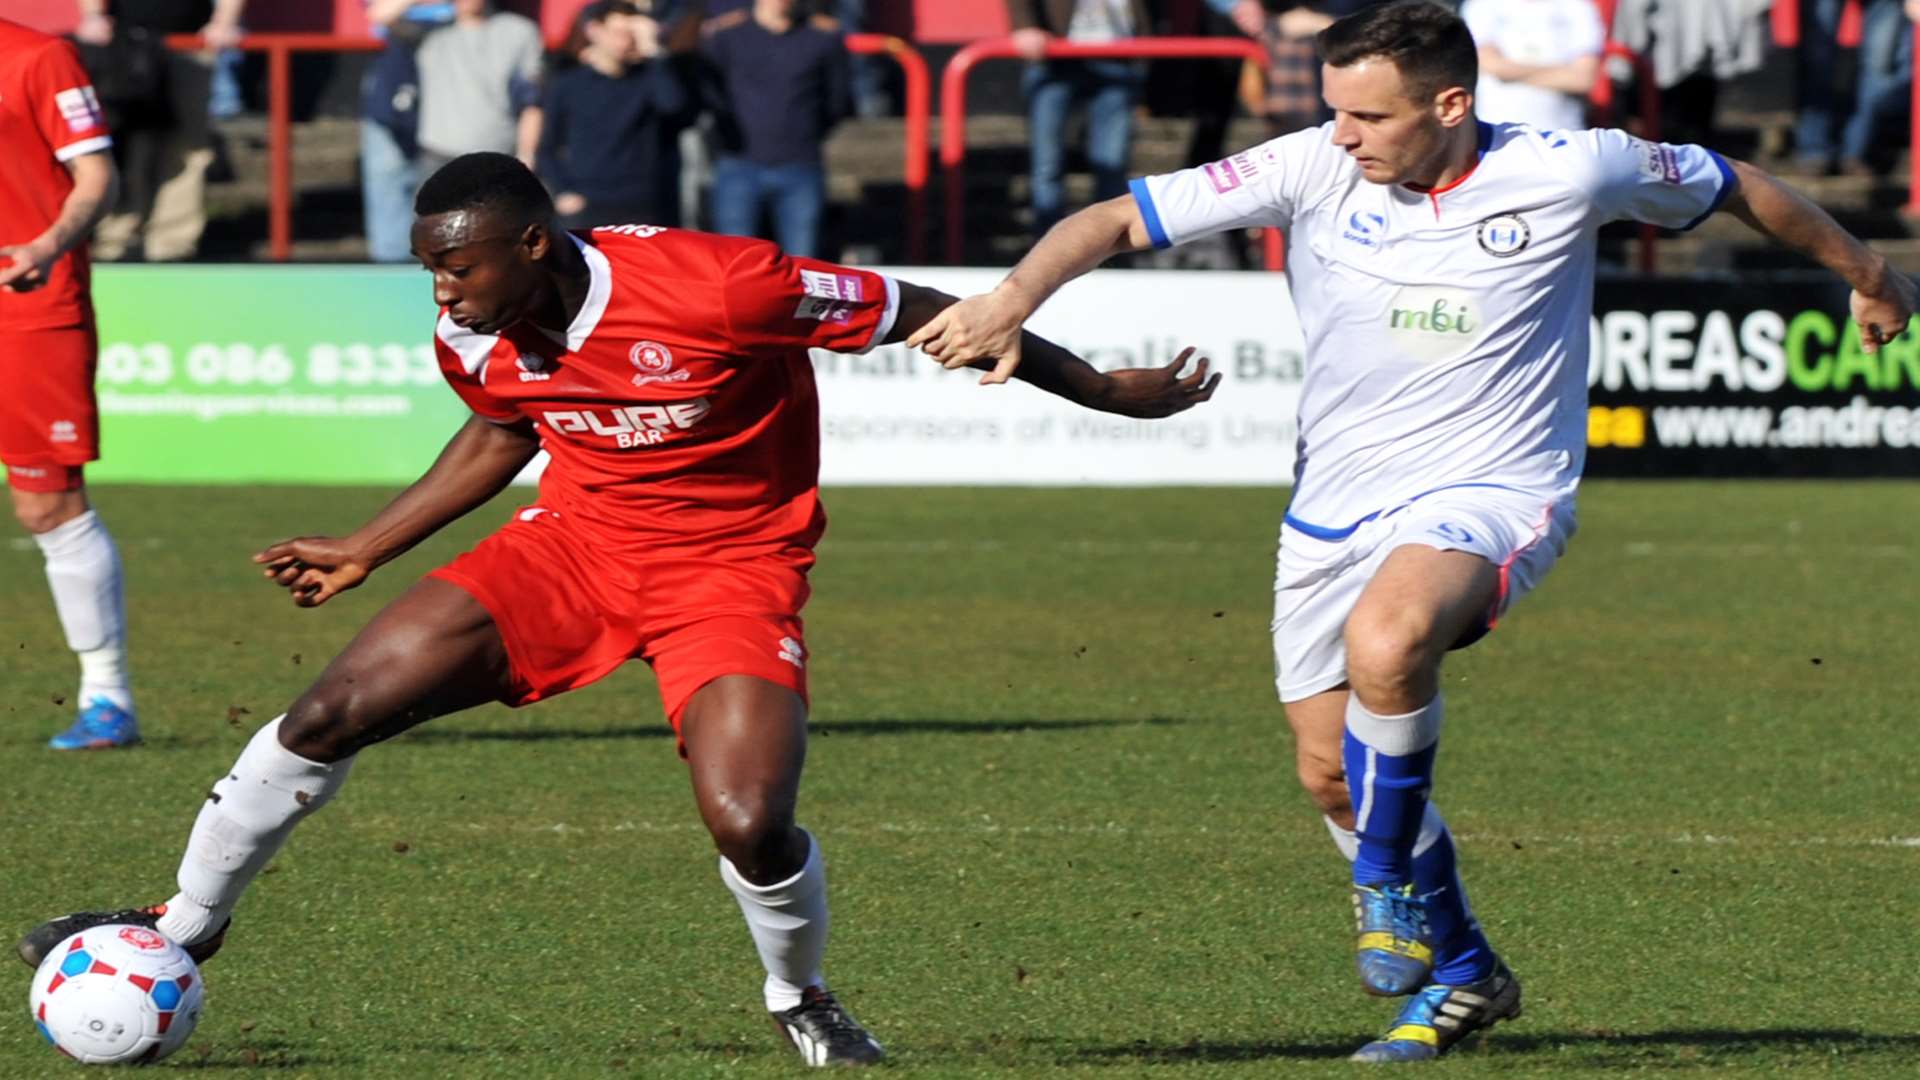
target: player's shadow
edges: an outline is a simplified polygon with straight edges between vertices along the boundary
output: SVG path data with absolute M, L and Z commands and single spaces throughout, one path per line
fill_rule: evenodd
M 810 723 L 809 734 L 815 737 L 865 737 L 924 734 L 941 735 L 979 735 L 1059 732 L 1101 728 L 1160 727 L 1188 724 L 1188 719 L 1158 716 L 1128 719 L 969 720 L 957 719 L 852 719 Z M 527 728 L 463 730 L 457 727 L 421 727 L 401 737 L 398 742 L 427 743 L 591 741 L 672 738 L 672 731 L 663 721 L 658 724 L 585 729 L 536 726 Z
M 1459 1049 L 1466 1056 L 1530 1054 L 1580 1048 L 1580 1067 L 1645 1067 L 1663 1064 L 1696 1066 L 1744 1056 L 1789 1053 L 1819 1054 L 1824 1058 L 1864 1059 L 1879 1056 L 1905 1063 L 1920 1046 L 1920 1035 L 1867 1033 L 1853 1030 L 1788 1028 L 1744 1030 L 1708 1028 L 1613 1034 L 1594 1032 L 1495 1033 Z M 1061 1055 L 1061 1064 L 1119 1065 L 1246 1062 L 1273 1059 L 1342 1059 L 1375 1035 L 1360 1033 L 1345 1039 L 1266 1040 L 1227 1042 L 1196 1040 L 1174 1045 L 1161 1045 L 1140 1041 L 1124 1045 L 1080 1048 Z

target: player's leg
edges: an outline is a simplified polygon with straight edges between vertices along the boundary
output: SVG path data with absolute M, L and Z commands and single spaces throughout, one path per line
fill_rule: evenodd
M 203 960 L 218 948 L 230 915 L 245 888 L 280 849 L 296 825 L 338 795 L 358 751 L 428 719 L 510 695 L 511 674 L 504 642 L 485 608 L 470 594 L 447 581 L 428 577 L 378 613 L 287 712 L 258 730 L 228 772 L 212 786 L 195 822 L 178 873 L 179 891 L 163 905 L 144 910 L 80 914 L 42 924 L 20 941 L 20 954 L 30 965 L 71 932 L 104 921 L 132 921 L 154 926 Z
M 98 340 L 90 327 L 65 330 L 11 333 L 6 342 L 7 351 L 30 362 L 9 365 L 10 393 L 0 394 L 0 460 L 5 460 L 13 514 L 42 550 L 50 591 L 68 644 L 77 656 L 81 672 L 74 725 L 50 741 L 55 749 L 84 749 L 126 745 L 139 740 L 126 663 L 124 603 L 119 553 L 110 534 L 88 503 L 82 468 L 98 456 L 97 410 L 93 390 Z
M 767 973 L 763 989 L 766 1007 L 810 1065 L 863 1064 L 879 1060 L 883 1050 L 828 991 L 822 969 L 829 924 L 824 863 L 817 842 L 795 822 L 795 812 L 806 747 L 806 707 L 801 695 L 787 685 L 750 675 L 725 675 L 705 684 L 686 702 L 679 725 L 698 809 L 720 853 L 721 877 L 738 902 Z
M 40 470 L 54 479 L 70 478 L 71 486 L 55 492 L 9 488 L 14 514 L 42 551 L 47 579 L 64 635 L 80 666 L 75 723 L 49 741 L 55 750 L 96 749 L 129 745 L 139 741 L 126 658 L 124 600 L 120 559 L 113 538 L 89 504 L 76 467 L 53 465 Z
M 1030 203 L 1035 237 L 1043 234 L 1064 215 L 1064 173 L 1067 154 L 1065 140 L 1068 115 L 1075 95 L 1070 70 L 1071 62 L 1048 61 L 1028 65 L 1023 81 L 1028 107 L 1030 167 Z

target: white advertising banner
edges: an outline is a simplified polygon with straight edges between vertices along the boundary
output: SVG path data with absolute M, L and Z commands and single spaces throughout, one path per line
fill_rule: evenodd
M 1224 376 L 1213 400 L 1166 420 L 1136 420 L 1086 410 L 1020 382 L 981 387 L 978 371 L 949 372 L 902 345 L 884 346 L 862 356 L 814 353 L 822 414 L 823 484 L 1126 485 L 1284 484 L 1291 481 L 1305 344 L 1282 276 L 1269 273 L 1097 271 L 1064 287 L 1029 324 L 1029 329 L 1071 350 L 1101 369 L 1164 365 L 1190 344 Z M 881 268 L 881 272 L 963 297 L 988 290 L 1005 275 L 1001 269 Z

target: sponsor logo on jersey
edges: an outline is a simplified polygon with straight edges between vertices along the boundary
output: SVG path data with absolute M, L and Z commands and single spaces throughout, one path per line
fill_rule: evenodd
M 690 401 L 653 405 L 634 405 L 595 409 L 542 411 L 540 422 L 556 433 L 599 436 L 612 439 L 619 449 L 662 444 L 669 432 L 693 428 L 712 411 L 708 399 L 702 398 Z
M 545 370 L 548 360 L 539 354 L 523 352 L 516 358 L 519 382 L 538 382 L 551 380 L 551 373 Z
M 1346 228 L 1341 235 L 1344 239 L 1364 247 L 1377 249 L 1386 229 L 1387 222 L 1384 215 L 1356 210 L 1350 217 Z
M 1236 154 L 1228 158 L 1201 166 L 1203 173 L 1217 194 L 1224 195 L 1241 187 L 1245 183 L 1258 177 L 1270 167 L 1278 164 L 1278 154 L 1269 147 L 1259 147 Z
M 787 662 L 798 668 L 804 668 L 805 650 L 803 644 L 791 637 L 784 637 L 779 641 L 780 649 L 777 655 L 780 660 Z
M 1441 286 L 1409 286 L 1399 290 L 1391 301 L 1387 315 L 1387 328 L 1403 351 L 1414 358 L 1431 361 L 1450 359 L 1465 352 L 1477 339 L 1484 323 L 1476 301 L 1465 291 Z
M 856 275 L 801 269 L 800 276 L 804 295 L 794 313 L 795 319 L 807 319 L 844 324 L 851 320 L 854 305 L 864 302 L 864 293 L 861 279 Z
M 1466 545 L 1475 543 L 1474 535 L 1464 527 L 1451 523 L 1441 523 L 1430 527 L 1428 531 L 1453 543 Z
M 650 238 L 666 231 L 666 227 L 651 225 L 639 225 L 629 224 L 625 225 L 596 227 L 593 231 L 598 232 L 605 232 L 642 238 Z
M 70 130 L 75 133 L 83 132 L 102 126 L 104 122 L 94 89 L 89 85 L 60 91 L 55 94 L 55 103 Z
M 72 420 L 58 420 L 51 423 L 49 429 L 49 439 L 53 442 L 78 442 L 78 432 L 77 425 Z
M 1678 185 L 1683 178 L 1675 150 L 1669 146 L 1635 138 L 1631 140 L 1639 154 L 1642 172 L 1652 179 Z
M 1497 258 L 1508 258 L 1518 254 L 1529 245 L 1531 237 L 1530 225 L 1518 214 L 1500 214 L 1482 221 L 1477 228 L 1477 237 L 1479 244 L 1484 251 Z

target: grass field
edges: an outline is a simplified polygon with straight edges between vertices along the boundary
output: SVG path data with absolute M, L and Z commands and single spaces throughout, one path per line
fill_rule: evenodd
M 1292 780 L 1290 745 L 1272 695 L 1268 639 L 1272 535 L 1285 493 L 1265 490 L 1099 491 L 836 491 L 809 618 L 816 729 L 801 813 L 830 859 L 836 931 L 828 968 L 838 991 L 889 1047 L 896 1070 L 927 1076 L 1344 1076 L 1360 1068 L 1340 1061 L 1391 1015 L 1352 984 L 1344 867 Z M 1914 753 L 1920 487 L 1897 484 L 1593 484 L 1569 560 L 1485 643 L 1448 663 L 1449 723 L 1439 785 L 1481 917 L 1526 984 L 1526 1017 L 1433 1069 L 1447 1076 L 1569 1076 L 1644 1071 L 1909 1077 L 1919 1071 L 1920 756 Z M 172 1067 L 281 1076 L 762 1076 L 796 1069 L 758 1008 L 759 970 L 734 903 L 719 882 L 647 673 L 637 665 L 585 691 L 524 711 L 491 708 L 443 720 L 365 755 L 341 799 L 306 824 L 242 904 L 226 951 L 209 965 L 206 1019 Z M 257 725 L 275 715 L 384 599 L 505 517 L 503 500 L 321 611 L 298 611 L 256 577 L 245 556 L 283 535 L 349 530 L 387 494 L 360 490 L 107 488 L 96 496 L 125 556 L 145 747 L 132 753 L 53 755 L 41 743 L 69 720 L 73 673 L 30 543 L 0 544 L 0 932 L 76 907 L 162 900 L 200 796 Z M 0 1077 L 66 1074 L 24 1015 L 28 972 L 18 967 L 0 1036 Z

